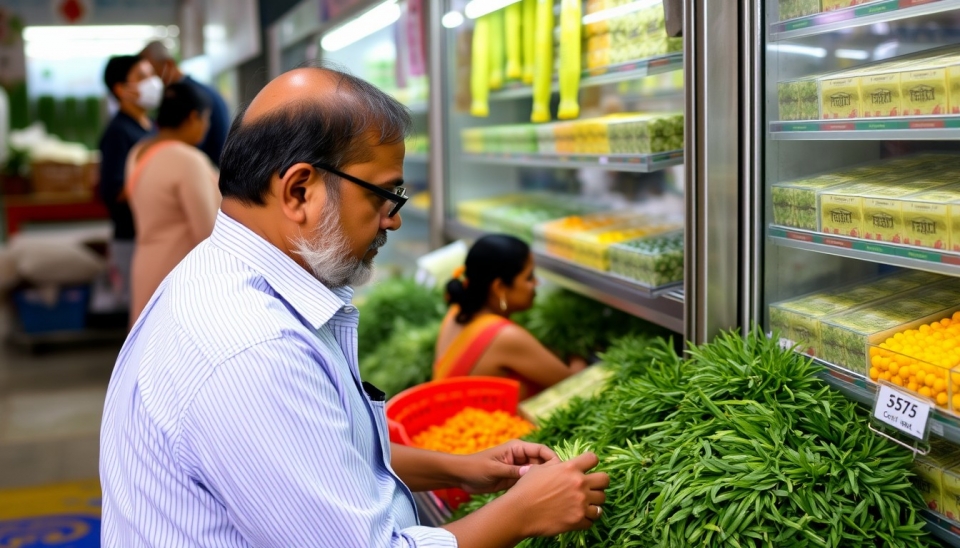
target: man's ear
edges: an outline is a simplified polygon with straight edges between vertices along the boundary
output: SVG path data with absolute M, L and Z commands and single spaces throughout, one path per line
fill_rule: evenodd
M 297 163 L 287 169 L 283 176 L 274 176 L 274 188 L 284 213 L 293 223 L 300 225 L 305 224 L 309 215 L 308 206 L 311 202 L 325 204 L 326 196 L 326 187 L 322 179 L 314 168 L 309 163 Z

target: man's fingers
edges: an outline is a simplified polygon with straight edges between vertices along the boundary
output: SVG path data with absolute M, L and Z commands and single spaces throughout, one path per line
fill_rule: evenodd
M 586 472 L 595 467 L 599 462 L 598 456 L 591 452 L 586 452 L 567 461 L 580 470 Z
M 512 450 L 514 461 L 519 464 L 542 464 L 558 458 L 555 452 L 545 445 L 520 441 L 512 445 Z
M 585 483 L 591 490 L 603 490 L 608 488 L 610 484 L 610 478 L 606 473 L 599 472 L 593 473 L 585 475 Z
M 589 504 L 598 507 L 603 505 L 606 501 L 606 494 L 602 491 L 597 490 L 593 490 L 588 493 L 586 497 Z

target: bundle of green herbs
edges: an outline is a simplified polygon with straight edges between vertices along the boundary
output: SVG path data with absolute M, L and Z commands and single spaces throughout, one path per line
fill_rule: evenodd
M 781 348 L 757 329 L 744 338 L 737 333 L 722 334 L 712 343 L 690 348 L 685 360 L 677 356 L 668 342 L 628 338 L 617 342 L 602 358 L 619 369 L 602 396 L 589 400 L 575 400 L 546 419 L 529 439 L 555 447 L 563 458 L 589 448 L 602 459 L 598 469 L 611 474 L 611 484 L 602 518 L 588 531 L 524 541 L 525 548 L 568 547 L 675 547 L 700 546 L 733 547 L 927 547 L 918 512 L 924 503 L 910 481 L 911 453 L 869 431 L 865 412 L 817 379 L 818 368 L 810 360 Z M 490 499 L 479 498 L 460 508 L 457 515 L 468 513 Z

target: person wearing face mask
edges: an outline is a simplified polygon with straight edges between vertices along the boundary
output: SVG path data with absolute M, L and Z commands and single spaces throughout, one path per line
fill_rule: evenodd
M 198 92 L 206 96 L 210 105 L 210 122 L 208 131 L 201 143 L 197 145 L 208 157 L 215 166 L 219 166 L 220 158 L 225 140 L 229 129 L 230 121 L 229 111 L 223 98 L 215 89 L 199 82 L 182 72 L 173 57 L 163 43 L 158 41 L 152 41 L 140 52 L 140 57 L 148 61 L 166 85 L 177 83 L 184 83 L 190 85 Z
M 130 150 L 142 139 L 153 133 L 154 127 L 147 113 L 159 106 L 163 91 L 163 82 L 155 75 L 151 65 L 135 56 L 115 56 L 108 60 L 104 74 L 104 81 L 107 88 L 119 104 L 119 110 L 110 121 L 101 138 L 99 147 L 101 154 L 99 193 L 108 210 L 113 226 L 113 236 L 109 250 L 110 265 L 114 277 L 113 282 L 120 305 L 128 306 L 130 298 L 130 273 L 135 241 L 135 227 L 131 210 L 124 196 L 125 166 Z
M 106 399 L 101 430 L 102 544 L 104 548 L 191 546 L 245 547 L 430 548 L 508 548 L 527 538 L 589 528 L 601 516 L 609 477 L 589 472 L 599 461 L 589 452 L 562 462 L 549 447 L 518 440 L 472 455 L 453 455 L 390 444 L 382 392 L 359 377 L 357 339 L 358 311 L 352 304 L 353 286 L 369 280 L 378 248 L 386 243 L 386 233 L 401 228 L 399 211 L 407 200 L 403 187 L 404 138 L 413 125 L 408 110 L 394 99 L 363 80 L 330 69 L 304 68 L 287 72 L 268 84 L 234 120 L 223 152 L 219 185 L 223 198 L 213 231 L 166 277 L 132 328 L 114 369 Z M 436 528 L 420 526 L 412 492 L 452 487 L 475 493 L 507 491 L 472 515 Z
M 131 150 L 127 163 L 125 192 L 134 215 L 137 237 L 132 267 L 130 321 L 134 322 L 166 275 L 198 244 L 212 232 L 220 202 L 220 195 L 217 186 L 218 173 L 209 160 L 196 146 L 203 139 L 209 125 L 210 107 L 207 97 L 188 84 L 178 83 L 167 86 L 157 116 L 158 134 L 142 141 Z

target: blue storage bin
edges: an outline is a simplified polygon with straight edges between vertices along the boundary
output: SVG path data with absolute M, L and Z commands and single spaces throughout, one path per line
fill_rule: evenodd
M 14 299 L 21 326 L 26 333 L 41 333 L 59 331 L 73 331 L 85 329 L 88 305 L 90 297 L 90 286 L 68 286 L 60 289 L 56 303 L 52 307 L 44 300 L 41 291 L 34 289 L 26 289 L 15 292 Z

